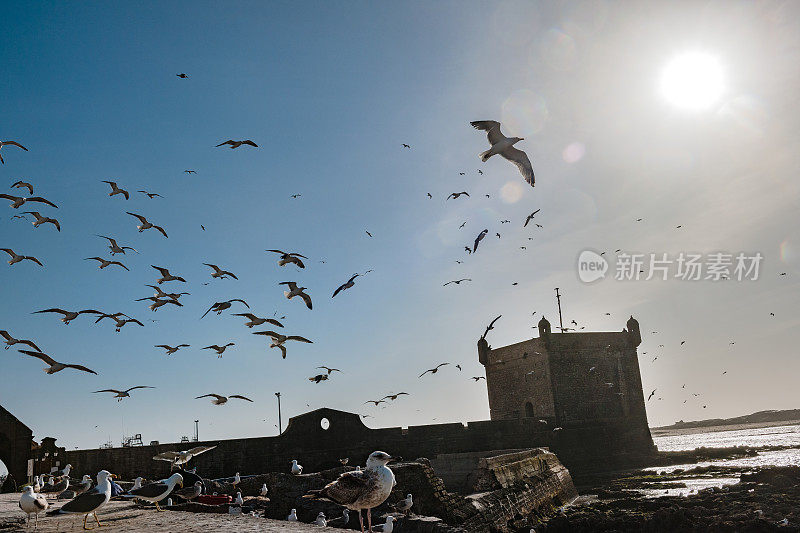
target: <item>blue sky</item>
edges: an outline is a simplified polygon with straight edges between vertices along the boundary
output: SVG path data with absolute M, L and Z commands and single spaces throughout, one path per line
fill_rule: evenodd
M 38 362 L 11 349 L 2 355 L 1 404 L 33 428 L 36 437 L 57 436 L 61 445 L 89 447 L 133 433 L 164 442 L 190 435 L 198 418 L 203 439 L 275 434 L 275 390 L 283 394 L 284 419 L 322 405 L 370 415 L 368 426 L 390 426 L 488 418 L 485 385 L 467 379 L 482 374 L 474 344 L 491 317 L 504 314 L 489 339 L 495 347 L 529 338 L 540 314 L 555 318 L 554 286 L 562 287 L 565 316 L 592 330 L 619 330 L 633 313 L 647 332 L 641 362 L 644 387 L 664 392 L 647 406 L 651 424 L 740 414 L 760 409 L 797 407 L 798 246 L 798 102 L 796 5 L 776 3 L 694 4 L 533 3 L 241 2 L 224 6 L 204 2 L 40 4 L 6 5 L 0 27 L 3 62 L 3 140 L 18 139 L 30 152 L 5 147 L 0 177 L 9 184 L 23 178 L 60 207 L 38 209 L 61 220 L 62 232 L 10 218 L 14 210 L 0 205 L 1 246 L 41 258 L 44 269 L 28 262 L 1 269 L 4 289 L 0 326 L 16 337 L 30 338 L 58 360 L 86 364 L 100 376 L 67 371 L 47 377 Z M 752 283 L 578 281 L 574 261 L 583 249 L 667 252 L 761 251 L 763 278 Z M 672 56 L 695 49 L 715 55 L 725 71 L 725 90 L 717 105 L 700 113 L 675 108 L 659 93 L 658 76 Z M 290 344 L 286 361 L 231 315 L 200 317 L 213 301 L 244 297 L 259 316 L 285 315 L 286 332 L 311 338 L 313 345 Z M 514 166 L 498 158 L 479 163 L 487 139 L 467 122 L 497 118 L 531 156 L 538 180 L 533 190 L 524 184 Z M 158 274 L 149 265 L 166 266 L 189 281 L 165 287 L 187 291 L 183 307 L 150 312 L 142 301 Z M 29 314 L 48 307 L 126 312 L 145 323 L 115 333 L 110 322 L 95 324 L 84 316 L 65 327 L 52 315 Z M 119 257 L 132 271 L 100 270 L 84 257 L 109 255 L 99 232 L 140 251 Z M 309 288 L 315 310 L 283 298 L 280 281 L 296 281 Z M 294 250 L 309 256 L 308 268 L 280 267 L 266 248 Z M 193 397 L 212 392 L 247 395 L 257 402 L 216 407 Z M 152 385 L 120 403 L 91 390 Z M 170 234 L 136 233 L 136 221 L 124 211 L 142 213 Z M 306 381 L 322 363 L 345 371 L 319 386 Z M 382 410 L 362 403 L 398 390 L 412 393 Z M 240 280 L 211 280 L 205 261 L 236 272 Z M 490 232 L 476 255 L 467 257 L 462 248 L 486 227 Z M 351 274 L 374 269 L 333 301 L 330 296 Z M 420 379 L 417 374 L 445 360 L 464 366 Z M 259 148 L 213 148 L 224 140 L 250 138 Z M 193 345 L 168 358 L 152 345 L 185 343 Z M 131 191 L 131 200 L 107 196 L 109 179 Z M 220 361 L 201 346 L 236 342 Z M 521 228 L 526 215 L 539 207 L 541 228 Z M 682 384 L 704 396 L 683 404 Z M 445 201 L 447 194 L 464 189 L 471 197 Z M 443 282 L 464 277 L 474 282 L 442 288 Z M 164 198 L 146 199 L 137 189 L 159 192 Z

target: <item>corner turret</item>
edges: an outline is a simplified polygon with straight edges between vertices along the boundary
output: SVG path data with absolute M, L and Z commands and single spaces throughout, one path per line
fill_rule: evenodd
M 631 315 L 626 324 L 627 328 L 628 338 L 629 343 L 633 346 L 639 346 L 641 343 L 641 337 L 639 324 L 637 320 Z

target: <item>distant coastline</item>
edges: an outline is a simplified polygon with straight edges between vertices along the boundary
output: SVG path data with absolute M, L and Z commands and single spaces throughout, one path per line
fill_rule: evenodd
M 686 422 L 680 421 L 668 426 L 652 427 L 651 432 L 654 437 L 660 436 L 677 435 L 697 432 L 700 430 L 708 432 L 719 431 L 728 431 L 753 428 L 800 424 L 800 408 L 790 410 L 775 410 L 761 411 L 747 415 L 725 419 L 710 419 Z

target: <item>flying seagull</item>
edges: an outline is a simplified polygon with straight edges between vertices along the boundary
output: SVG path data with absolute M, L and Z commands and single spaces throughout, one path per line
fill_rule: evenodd
M 484 229 L 476 238 L 473 245 L 472 253 L 476 252 L 478 246 L 480 242 L 488 233 L 488 229 Z
M 222 405 L 226 403 L 231 398 L 235 398 L 245 400 L 253 403 L 253 400 L 241 395 L 234 394 L 226 397 L 218 394 L 211 393 L 194 398 L 199 399 L 207 397 L 212 397 L 212 403 L 215 405 Z
M 238 277 L 234 274 L 232 272 L 221 269 L 219 266 L 213 264 L 203 263 L 206 267 L 207 265 L 215 271 L 211 274 L 212 278 L 216 278 L 225 279 L 226 276 L 232 277 L 234 279 L 238 280 Z
M 161 284 L 165 282 L 175 281 L 186 282 L 186 281 L 183 277 L 177 276 L 172 275 L 167 268 L 151 265 L 151 267 L 159 271 L 162 277 L 157 280 L 157 284 Z
M 186 79 L 190 76 L 184 73 L 178 73 L 180 74 L 176 74 L 176 76 L 182 79 Z
M 196 174 L 196 171 L 194 170 L 188 169 L 183 171 L 185 172 L 183 173 L 190 174 Z
M 122 194 L 127 201 L 129 198 L 129 193 L 127 190 L 120 188 L 116 182 L 112 181 L 105 180 L 101 180 L 102 182 L 110 185 L 112 192 L 108 193 L 109 197 L 118 194 Z
M 450 363 L 445 362 L 438 365 L 434 368 L 433 369 L 429 369 L 424 372 L 418 377 L 422 378 L 425 374 L 429 373 L 434 374 L 438 372 L 439 368 L 449 364 Z
M 144 327 L 144 325 L 138 320 L 128 316 L 123 313 L 117 313 L 112 315 L 108 315 L 104 314 L 99 317 L 95 323 L 97 323 L 106 318 L 112 318 L 115 322 L 115 331 L 120 332 L 122 327 L 129 323 L 134 323 Z
M 481 337 L 484 340 L 489 331 L 493 330 L 495 322 L 500 319 L 502 315 L 499 315 L 499 316 L 492 320 L 488 326 L 487 327 L 484 333 Z
M 402 147 L 410 149 L 411 148 L 409 144 L 403 143 L 402 142 Z
M 315 368 L 326 370 L 328 375 L 329 375 L 333 372 L 341 372 L 341 370 L 336 368 L 333 368 L 322 365 Z
M 486 131 L 488 140 L 491 145 L 490 149 L 479 154 L 480 159 L 484 162 L 494 155 L 498 154 L 515 164 L 527 183 L 534 187 L 535 178 L 531 163 L 526 153 L 514 147 L 514 144 L 525 139 L 518 137 L 507 137 L 502 134 L 500 130 L 500 122 L 488 120 L 490 121 L 474 121 L 469 123 L 476 129 Z
M 26 188 L 28 189 L 30 194 L 34 194 L 34 188 L 32 184 L 28 182 L 24 182 L 20 180 L 17 181 L 11 185 L 11 188 Z
M 471 282 L 472 280 L 468 278 L 462 278 L 464 279 L 454 280 L 449 281 L 442 286 L 446 286 L 450 284 L 459 284 L 462 282 L 466 281 L 470 281 Z
M 9 200 L 12 202 L 11 207 L 16 209 L 23 205 L 27 202 L 34 202 L 43 203 L 52 207 L 57 208 L 59 207 L 50 201 L 44 198 L 39 196 L 27 197 L 20 197 L 7 194 L 3 193 L 0 193 L 0 198 Z
M 453 192 L 445 199 L 448 200 L 451 198 L 456 199 L 463 195 L 464 195 L 468 197 L 470 196 L 467 191 L 464 191 L 460 192 Z
M 124 264 L 119 261 L 112 260 L 108 260 L 100 257 L 90 257 L 83 260 L 94 260 L 99 262 L 98 268 L 103 269 L 111 265 L 117 265 L 123 268 L 127 271 L 130 271 Z
M 199 446 L 183 451 L 169 451 L 160 453 L 152 458 L 155 460 L 159 460 L 171 462 L 175 466 L 187 464 L 192 458 L 211 450 L 215 449 L 218 446 Z
M 393 401 L 396 400 L 399 396 L 404 395 L 410 395 L 409 393 L 405 392 L 399 392 L 401 393 L 392 394 L 384 396 L 382 399 L 389 399 Z
M 534 211 L 534 212 L 527 216 L 523 227 L 526 227 L 528 224 L 541 209 L 538 209 Z
M 174 299 L 169 298 L 163 299 L 156 297 L 148 297 L 135 300 L 135 301 L 140 301 L 149 300 L 153 302 L 148 308 L 152 311 L 156 311 L 160 307 L 167 304 L 172 304 L 178 306 L 182 306 L 184 305 Z
M 216 345 L 212 345 L 202 348 L 203 349 L 210 349 L 214 350 L 217 354 L 218 358 L 222 358 L 225 351 L 227 347 L 236 345 L 234 344 L 236 343 L 231 342 L 222 346 Z
M 138 190 L 137 192 L 145 194 L 149 199 L 153 199 L 154 197 L 158 197 L 163 198 L 163 196 L 157 193 L 152 193 L 145 190 Z
M 166 355 L 171 355 L 178 351 L 180 348 L 184 347 L 188 347 L 191 345 L 185 344 L 180 344 L 174 347 L 167 345 L 163 344 L 165 345 L 155 345 L 155 347 L 160 347 L 165 349 L 166 351 Z
M 251 313 L 234 313 L 233 316 L 241 316 L 246 318 L 249 320 L 244 325 L 250 328 L 268 323 L 274 325 L 278 327 L 285 327 L 279 321 L 272 318 L 262 318 L 255 315 Z
M 136 227 L 140 233 L 148 229 L 155 229 L 164 235 L 165 239 L 169 237 L 163 227 L 153 224 L 147 220 L 144 216 L 130 212 L 126 212 L 126 213 L 139 219 L 139 221 L 142 223 Z
M 37 258 L 33 256 L 28 256 L 22 255 L 15 253 L 12 249 L 8 248 L 0 248 L 0 251 L 6 252 L 11 258 L 8 262 L 9 265 L 13 265 L 24 260 L 29 260 L 36 263 L 40 266 L 43 266 L 41 262 Z
M 114 254 L 120 253 L 125 254 L 125 250 L 132 250 L 138 253 L 136 249 L 126 246 L 119 246 L 115 239 L 106 236 L 100 235 L 95 235 L 108 240 L 109 242 L 109 247 L 111 251 L 111 255 L 116 255 Z
M 12 141 L 0 141 L 0 163 L 4 164 L 4 161 L 2 157 L 1 150 L 3 146 L 7 145 L 11 145 L 16 146 L 24 150 L 24 151 L 28 151 L 29 150 L 22 145 L 15 141 L 11 140 Z
M 43 370 L 48 374 L 53 374 L 67 368 L 71 368 L 94 374 L 98 374 L 96 372 L 84 366 L 75 364 L 68 364 L 57 362 L 48 355 L 37 351 L 19 350 L 22 353 L 40 359 L 49 365 L 49 368 Z
M 309 380 L 318 384 L 322 381 L 328 380 L 329 378 L 329 374 L 318 374 L 318 375 L 311 377 L 308 378 Z
M 354 286 L 354 282 L 355 278 L 359 276 L 361 274 L 356 273 L 346 282 L 338 287 L 334 292 L 332 296 L 332 298 L 334 297 L 340 292 L 350 288 Z
M 263 335 L 271 337 L 272 341 L 269 348 L 274 348 L 276 347 L 280 349 L 282 353 L 282 358 L 286 359 L 286 346 L 285 348 L 284 343 L 291 340 L 308 343 L 314 343 L 308 339 L 301 336 L 290 335 L 288 336 L 273 331 L 269 330 L 268 331 L 254 332 L 252 333 L 258 335 Z
M 43 216 L 38 212 L 35 211 L 31 212 L 22 212 L 26 214 L 32 214 L 36 220 L 31 224 L 35 227 L 46 223 L 50 223 L 54 225 L 59 232 L 61 231 L 60 225 L 57 219 Z
M 284 292 L 285 297 L 290 300 L 296 296 L 300 296 L 310 311 L 312 308 L 312 301 L 310 296 L 306 292 L 305 294 L 306 287 L 298 287 L 296 282 L 280 282 L 279 285 L 284 285 L 288 286 L 289 290 Z
M 281 256 L 278 262 L 278 266 L 284 266 L 290 263 L 296 264 L 300 268 L 305 268 L 301 258 L 306 259 L 308 258 L 298 253 L 294 253 L 286 252 L 280 250 L 274 249 L 270 249 L 266 252 L 272 252 L 280 254 Z
M 480 380 L 481 379 L 487 379 L 483 376 L 476 376 L 469 378 L 472 379 L 476 382 Z
M 13 337 L 5 330 L 0 330 L 0 335 L 5 340 L 3 341 L 6 345 L 3 349 L 8 349 L 12 346 L 16 344 L 23 344 L 28 346 L 32 348 L 38 352 L 41 352 L 41 350 L 33 341 L 24 339 L 17 339 Z
M 93 393 L 97 393 L 108 392 L 114 393 L 116 398 L 119 403 L 123 398 L 130 397 L 130 391 L 138 389 L 151 388 L 156 388 L 149 386 L 136 386 L 125 390 L 107 389 L 93 391 Z
M 235 298 L 225 301 L 219 302 L 215 302 L 201 317 L 201 319 L 205 317 L 209 312 L 214 311 L 219 315 L 225 310 L 231 307 L 233 302 L 239 302 L 245 305 L 249 310 L 249 305 L 242 299 Z
M 251 140 L 238 141 L 232 140 L 228 140 L 215 146 L 218 147 L 225 145 L 230 145 L 231 149 L 235 149 L 243 145 L 249 145 L 255 147 L 259 146 Z
M 89 309 L 76 312 L 67 311 L 59 308 L 52 308 L 34 312 L 31 314 L 46 313 L 58 313 L 64 315 L 64 317 L 60 319 L 67 326 L 71 321 L 75 319 L 81 314 L 93 314 L 102 315 L 103 313 L 99 311 Z

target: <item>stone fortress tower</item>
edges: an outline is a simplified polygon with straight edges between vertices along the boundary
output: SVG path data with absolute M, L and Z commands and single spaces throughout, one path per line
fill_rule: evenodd
M 553 333 L 549 322 L 544 317 L 538 322 L 539 337 L 499 348 L 491 348 L 483 337 L 478 343 L 479 361 L 485 366 L 491 420 L 531 418 L 544 421 L 551 427 L 576 428 L 591 426 L 610 427 L 635 435 L 652 445 L 646 415 L 637 351 L 641 338 L 638 321 L 631 316 L 622 332 L 593 332 Z

